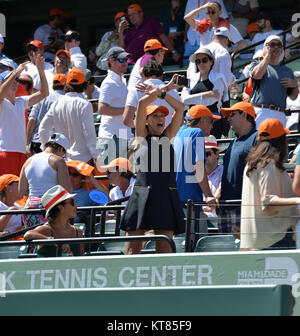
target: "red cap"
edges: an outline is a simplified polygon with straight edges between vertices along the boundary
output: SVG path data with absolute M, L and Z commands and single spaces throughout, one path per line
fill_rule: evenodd
M 228 108 L 221 108 L 221 114 L 226 118 L 230 116 L 231 112 L 239 110 L 244 112 L 248 114 L 254 119 L 255 119 L 255 110 L 252 104 L 243 101 L 235 104 L 232 107 Z
M 272 139 L 280 137 L 284 135 L 285 134 L 290 134 L 290 130 L 284 127 L 282 123 L 279 120 L 271 118 L 268 118 L 261 122 L 258 128 L 258 137 L 261 139 Z
M 202 105 L 193 105 L 189 110 L 187 116 L 187 120 L 191 120 L 203 117 L 210 117 L 215 120 L 222 118 L 220 117 L 222 116 L 213 115 L 212 113 L 206 106 Z
M 42 42 L 38 40 L 34 40 L 32 41 L 27 44 L 27 49 L 28 47 L 28 46 L 32 45 L 43 50 L 44 50 L 44 47 Z
M 56 8 L 52 8 L 49 12 L 49 16 L 52 16 L 59 15 L 64 17 L 67 18 L 70 16 L 61 10 L 62 9 Z
M 143 11 L 140 5 L 135 3 L 136 4 L 132 4 L 128 7 L 127 11 L 129 11 L 131 8 L 131 10 L 135 10 L 140 12 L 144 12 Z
M 163 106 L 150 105 L 146 107 L 146 114 L 147 116 L 152 114 L 157 111 L 159 111 L 163 112 L 166 117 L 169 113 L 169 109 L 168 111 L 167 107 Z

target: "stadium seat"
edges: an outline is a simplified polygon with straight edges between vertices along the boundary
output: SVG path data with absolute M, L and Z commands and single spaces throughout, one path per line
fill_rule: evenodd
M 0 246 L 0 259 L 17 259 L 21 253 L 21 250 L 19 250 L 23 247 L 17 246 Z
M 194 252 L 218 252 L 235 251 L 239 251 L 240 242 L 241 241 L 237 239 L 232 235 L 217 235 L 213 236 L 205 236 L 200 238 L 197 243 Z

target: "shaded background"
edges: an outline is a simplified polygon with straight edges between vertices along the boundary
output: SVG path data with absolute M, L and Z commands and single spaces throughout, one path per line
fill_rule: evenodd
M 47 1 L 0 0 L 0 13 L 4 14 L 6 18 L 6 36 L 4 53 L 8 56 L 15 59 L 25 54 L 24 45 L 27 41 L 32 39 L 35 29 L 41 25 L 47 23 L 48 13 L 51 8 L 60 8 L 65 12 L 69 14 L 70 18 L 66 21 L 66 25 L 72 29 L 77 30 L 81 35 L 81 49 L 87 55 L 89 47 L 100 42 L 102 35 L 107 31 L 111 30 L 113 26 L 113 18 L 116 12 L 125 10 L 131 3 L 138 2 L 143 8 L 146 17 L 154 17 L 159 18 L 161 8 L 170 1 L 166 0 L 137 1 L 117 0 L 104 1 L 98 0 L 81 0 Z M 299 0 L 258 0 L 261 8 L 273 13 L 275 21 L 273 25 L 277 28 L 284 28 L 290 24 L 290 19 L 293 13 L 300 12 Z M 222 0 L 225 2 L 233 0 Z

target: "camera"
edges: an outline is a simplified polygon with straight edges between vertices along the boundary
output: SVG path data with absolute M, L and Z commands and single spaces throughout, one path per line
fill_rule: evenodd
M 175 80 L 175 84 L 182 86 L 182 85 L 186 87 L 189 87 L 190 81 L 190 80 L 184 77 L 178 76 L 177 76 Z

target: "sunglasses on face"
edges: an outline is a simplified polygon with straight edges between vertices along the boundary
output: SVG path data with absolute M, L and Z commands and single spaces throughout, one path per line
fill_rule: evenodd
M 196 59 L 195 62 L 197 65 L 203 63 L 205 64 L 206 63 L 210 60 L 209 59 L 208 57 L 205 57 L 201 59 Z
M 276 47 L 281 48 L 282 48 L 282 45 L 279 41 L 278 43 L 274 42 L 273 43 L 269 43 L 268 46 L 272 48 Z
M 68 174 L 72 177 L 78 177 L 82 175 L 80 174 L 75 172 L 74 173 L 70 173 Z
M 212 154 L 213 153 L 209 151 L 207 152 L 206 153 L 206 158 L 210 157 Z
M 34 51 L 32 52 L 37 52 L 38 48 L 34 46 L 31 46 L 27 47 L 27 52 Z
M 122 58 L 124 59 L 116 59 L 120 62 L 118 63 L 124 64 L 122 63 L 127 63 L 128 61 L 128 59 L 126 58 Z
M 213 15 L 217 12 L 213 11 L 207 11 L 207 14 L 212 15 Z

